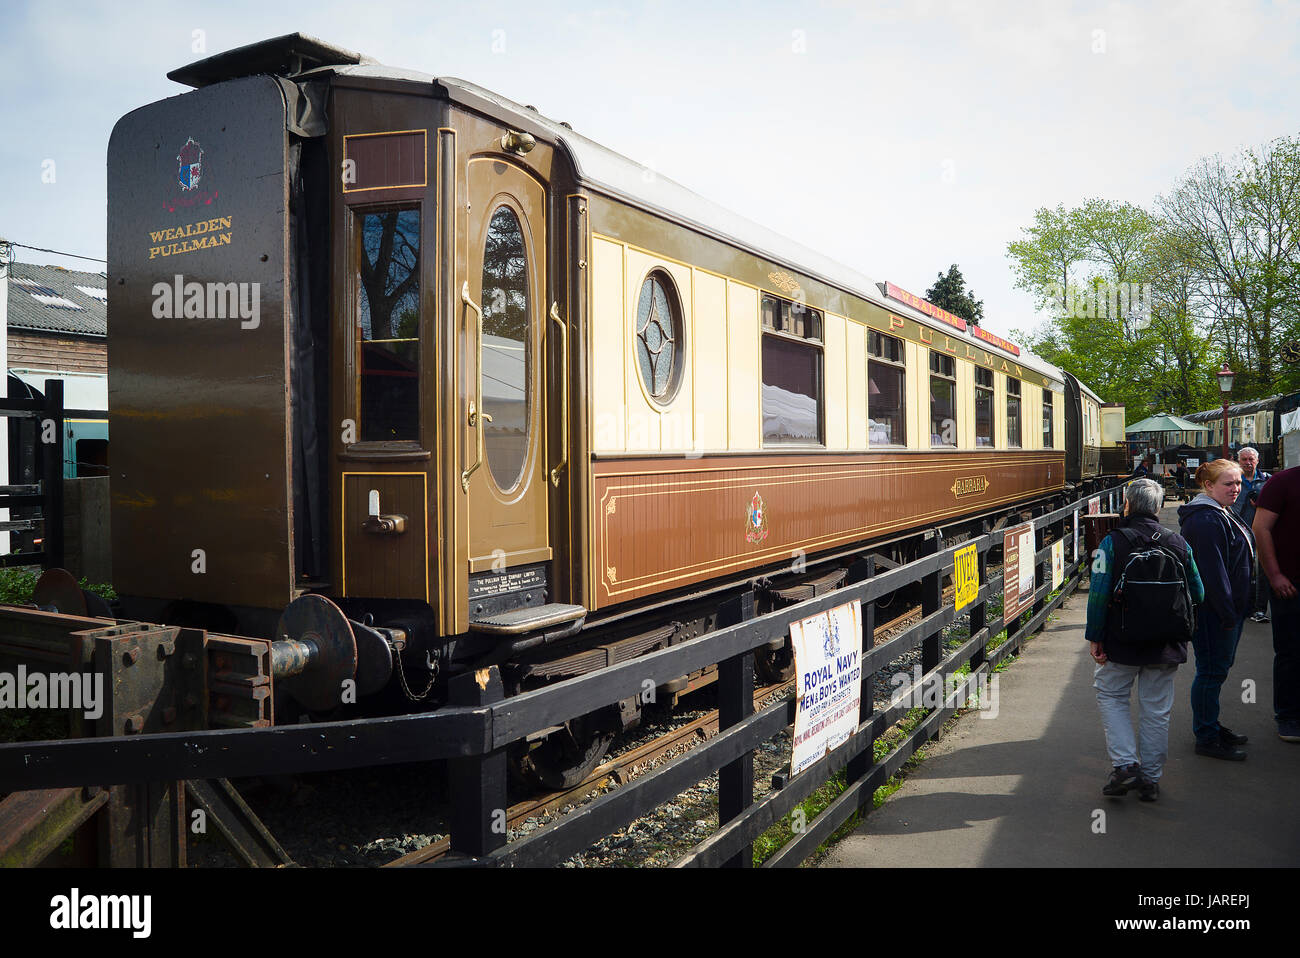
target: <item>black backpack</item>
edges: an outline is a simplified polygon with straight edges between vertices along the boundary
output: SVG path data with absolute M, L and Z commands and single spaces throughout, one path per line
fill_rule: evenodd
M 1116 632 L 1126 642 L 1146 644 L 1185 642 L 1192 637 L 1195 627 L 1194 605 L 1183 561 L 1168 548 L 1158 543 L 1162 533 L 1154 533 L 1149 540 L 1130 529 L 1116 527 L 1111 535 L 1121 535 L 1129 550 L 1112 592 L 1110 610 Z

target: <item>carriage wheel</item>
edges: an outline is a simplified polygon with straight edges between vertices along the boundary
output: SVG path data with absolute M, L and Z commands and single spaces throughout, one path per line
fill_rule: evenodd
M 766 648 L 755 650 L 754 657 L 755 672 L 760 679 L 767 684 L 778 684 L 789 680 L 794 676 L 795 668 L 793 648 L 791 640 L 787 637 L 781 647 L 775 650 Z
M 600 712 L 594 712 L 571 720 L 560 730 L 553 733 L 535 747 L 512 756 L 511 766 L 516 777 L 523 783 L 533 788 L 557 791 L 573 787 L 587 777 L 606 755 L 615 734 L 600 719 Z

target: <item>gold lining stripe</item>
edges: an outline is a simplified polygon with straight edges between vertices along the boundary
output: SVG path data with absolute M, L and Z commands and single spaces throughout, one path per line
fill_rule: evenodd
M 849 463 L 839 467 L 821 467 L 809 472 L 790 473 L 780 477 L 754 479 L 751 472 L 759 469 L 770 470 L 779 466 L 729 467 L 708 468 L 688 471 L 702 475 L 743 471 L 751 474 L 719 481 L 746 484 L 753 482 L 770 483 L 792 478 L 811 477 L 822 479 L 880 475 L 882 471 L 895 476 L 901 471 L 907 474 L 940 471 L 967 467 L 1016 466 L 1063 463 L 1063 457 L 1057 456 L 1050 460 L 1043 458 L 1000 458 L 991 462 L 986 459 L 973 459 L 950 462 L 917 463 L 900 470 L 898 463 L 869 462 Z M 704 478 L 657 481 L 653 482 L 612 484 L 619 479 L 662 476 L 680 476 L 683 471 L 679 471 L 616 473 L 596 475 L 596 481 L 605 480 L 607 491 L 648 487 L 659 488 L 699 484 L 708 480 Z M 785 469 L 808 469 L 808 464 L 784 466 Z
M 665 583 L 696 577 L 733 568 L 761 565 L 779 557 L 784 558 L 796 549 L 802 549 L 806 546 L 828 547 L 841 542 L 867 538 L 874 534 L 885 533 L 912 526 L 918 521 L 964 514 L 971 510 L 959 507 L 908 517 L 902 520 L 860 527 L 840 533 L 797 542 L 784 547 L 745 555 L 735 554 L 697 564 L 656 571 L 625 582 L 629 588 L 613 590 L 603 576 L 600 581 L 607 595 L 611 597 L 641 590 L 635 583 L 649 580 Z M 1046 486 L 1019 491 L 1007 496 L 981 502 L 979 506 L 993 506 L 1046 492 L 1056 491 L 1059 487 Z M 668 574 L 674 572 L 684 573 L 673 576 Z

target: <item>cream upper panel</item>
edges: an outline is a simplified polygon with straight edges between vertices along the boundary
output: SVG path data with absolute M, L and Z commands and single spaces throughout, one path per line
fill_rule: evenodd
M 597 234 L 591 244 L 591 447 L 596 454 L 680 452 L 748 451 L 762 450 L 762 332 L 759 289 Z M 823 311 L 821 410 L 825 449 L 836 451 L 870 450 L 869 439 L 867 324 Z M 681 326 L 679 379 L 670 399 L 661 402 L 652 396 L 641 372 L 637 357 L 636 314 L 645 278 L 658 270 L 676 296 Z M 929 348 L 904 338 L 906 448 L 931 450 Z M 974 450 L 974 362 L 955 355 L 957 449 Z M 1042 387 L 1023 381 L 1021 399 L 1022 449 L 1042 449 Z M 1006 374 L 996 373 L 994 417 L 995 448 L 1006 449 Z M 1063 395 L 1054 393 L 1054 446 L 1063 449 Z M 1100 433 L 1099 409 L 1092 403 L 1091 418 L 1085 413 L 1085 436 Z
M 849 448 L 848 441 L 847 397 L 850 389 L 857 390 L 862 386 L 850 386 L 848 382 L 848 369 L 846 339 L 846 320 L 842 317 L 824 313 L 823 324 L 824 347 L 823 352 L 823 417 L 826 449 L 845 450 Z
M 728 405 L 725 418 L 728 425 L 728 449 L 755 450 L 761 447 L 761 384 L 757 376 L 760 360 L 760 324 L 758 291 L 752 287 L 728 280 L 727 353 L 729 362 L 728 381 Z
M 1043 448 L 1042 437 L 1042 388 L 1030 383 L 1024 383 L 1022 389 L 1022 399 L 1024 424 L 1023 429 L 1023 448 L 1036 450 Z
M 686 357 L 693 367 L 694 403 L 693 415 L 695 443 L 700 450 L 728 448 L 728 417 L 723 414 L 728 408 L 729 398 L 730 364 L 728 357 L 728 340 L 729 318 L 727 281 L 711 273 L 695 270 L 693 274 L 694 302 L 693 306 L 692 347 Z
M 868 392 L 866 384 L 867 371 L 866 342 L 866 326 L 847 320 L 845 328 L 846 384 L 847 395 L 846 410 L 848 425 L 848 447 L 852 449 L 866 448 L 869 442 L 868 417 Z

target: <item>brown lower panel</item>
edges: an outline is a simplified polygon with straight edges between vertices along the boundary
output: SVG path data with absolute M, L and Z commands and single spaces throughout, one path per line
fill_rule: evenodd
M 835 547 L 877 538 L 906 529 L 931 526 L 947 519 L 1061 489 L 1064 479 L 1064 453 L 1049 451 L 926 454 L 824 454 L 738 458 L 597 460 L 592 463 L 595 508 L 592 549 L 596 564 L 596 609 Z

